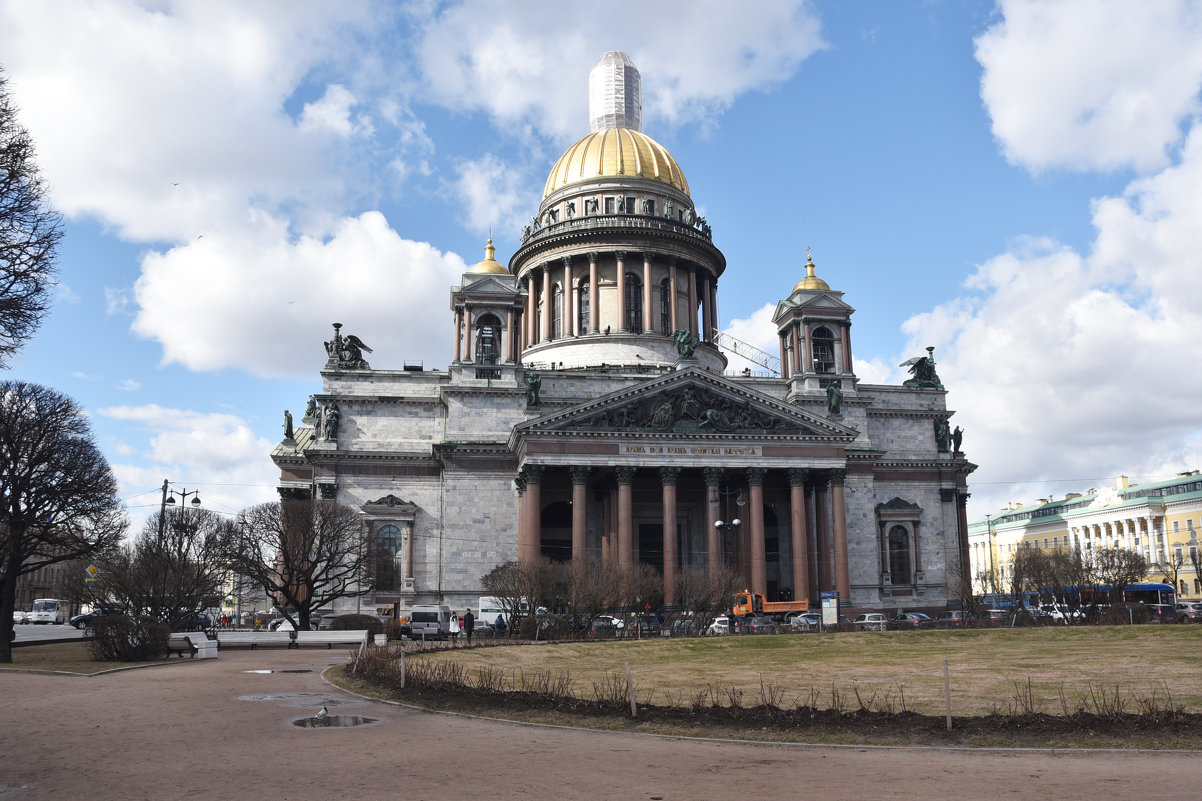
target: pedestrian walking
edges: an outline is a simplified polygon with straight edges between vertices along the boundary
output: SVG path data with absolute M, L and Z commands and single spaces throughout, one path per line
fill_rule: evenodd
M 457 643 L 457 639 L 460 632 L 460 622 L 457 614 L 451 613 L 448 632 L 452 642 L 453 648 Z
M 475 623 L 475 619 L 470 608 L 468 608 L 463 617 L 463 629 L 466 635 L 466 643 L 470 646 Z

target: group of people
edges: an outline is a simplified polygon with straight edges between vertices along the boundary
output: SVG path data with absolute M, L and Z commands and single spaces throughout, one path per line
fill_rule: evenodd
M 454 645 L 457 641 L 458 637 L 461 632 L 465 635 L 467 644 L 470 645 L 475 627 L 475 617 L 469 607 L 462 616 L 451 613 L 448 633 Z M 499 614 L 492 627 L 498 635 L 507 627 L 504 618 Z M 490 625 L 485 622 L 485 626 Z

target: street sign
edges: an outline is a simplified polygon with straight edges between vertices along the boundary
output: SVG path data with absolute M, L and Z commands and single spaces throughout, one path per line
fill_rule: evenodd
M 95 577 L 99 570 L 99 568 L 94 564 L 90 564 L 86 569 L 85 567 L 85 572 L 91 577 Z

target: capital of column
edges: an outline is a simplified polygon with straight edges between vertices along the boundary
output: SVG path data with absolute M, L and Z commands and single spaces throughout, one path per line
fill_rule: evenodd
M 681 469 L 678 467 L 659 467 L 659 473 L 662 485 L 676 485 Z
M 519 494 L 520 495 L 524 494 L 527 486 L 527 478 L 525 470 L 520 470 L 516 475 L 514 479 L 514 484 Z
M 705 467 L 703 470 L 703 475 L 706 485 L 716 485 L 720 483 L 723 475 L 723 469 L 715 467 Z
M 564 256 L 560 258 L 562 263 L 565 268 L 569 268 L 572 263 L 572 256 Z
M 677 256 L 671 255 L 665 255 L 661 257 L 661 258 L 665 265 L 670 268 L 676 266 L 679 260 Z
M 624 261 L 628 252 L 624 250 L 616 250 L 614 252 L 615 256 L 618 261 Z
M 940 488 L 940 500 L 944 503 L 954 503 L 957 498 L 957 492 L 955 488 Z
M 575 465 L 569 467 L 571 478 L 573 484 L 586 484 L 591 471 L 591 468 L 587 466 Z
M 535 464 L 525 465 L 523 469 L 526 475 L 527 484 L 540 484 L 542 476 L 546 468 L 544 465 Z
M 643 256 L 644 262 L 649 263 L 653 262 L 655 259 L 657 254 L 653 251 L 644 251 Z
M 832 485 L 839 486 L 844 485 L 847 472 L 845 469 L 835 469 L 828 471 L 829 480 Z
M 600 253 L 596 251 L 590 251 L 586 254 L 590 264 L 595 264 L 598 260 L 600 256 Z
M 619 466 L 614 469 L 614 473 L 618 484 L 632 484 L 637 470 L 637 467 L 625 466 Z
M 749 486 L 762 486 L 764 478 L 767 472 L 767 468 L 757 467 L 749 467 L 746 471 Z
M 792 486 L 805 485 L 809 471 L 804 468 L 790 468 L 788 472 L 790 484 Z

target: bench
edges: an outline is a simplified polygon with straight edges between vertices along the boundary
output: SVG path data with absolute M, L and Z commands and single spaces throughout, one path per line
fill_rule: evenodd
M 199 657 L 203 659 L 216 658 L 218 654 L 218 642 L 209 639 L 204 632 L 177 632 L 169 635 L 167 644 L 169 655 L 173 653 L 182 658 L 184 651 L 188 651 L 191 658 Z
M 338 645 L 361 647 L 368 642 L 368 630 L 324 631 L 299 631 L 295 632 L 297 646 L 304 645 L 315 645 L 326 644 L 328 648 Z
M 289 648 L 296 647 L 293 636 L 293 632 L 287 631 L 218 631 L 217 640 L 219 648 L 242 646 L 249 646 L 252 650 L 261 645 L 282 645 Z

